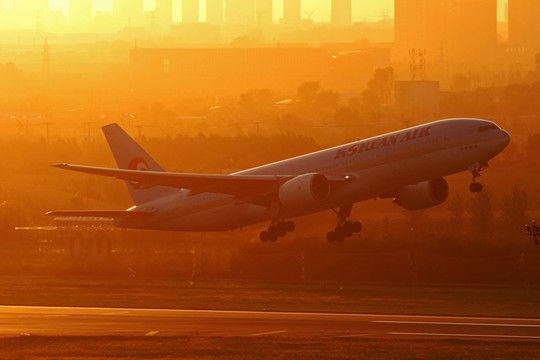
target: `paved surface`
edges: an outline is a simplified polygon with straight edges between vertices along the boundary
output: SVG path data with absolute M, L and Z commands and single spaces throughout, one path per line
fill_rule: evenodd
M 149 309 L 105 308 L 51 307 L 29 306 L 0 306 L 0 336 L 33 335 L 97 335 L 170 336 L 177 335 L 226 336 L 304 336 L 355 337 L 368 336 L 401 337 L 407 336 L 512 339 L 526 339 L 540 341 L 540 319 L 471 317 L 350 314 L 282 312 L 222 311 Z

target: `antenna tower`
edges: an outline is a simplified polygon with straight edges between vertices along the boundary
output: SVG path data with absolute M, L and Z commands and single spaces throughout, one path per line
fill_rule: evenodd
M 44 75 L 49 75 L 50 69 L 50 47 L 48 43 L 48 39 L 46 38 L 45 37 L 42 51 L 43 49 L 43 60 L 42 58 L 43 64 L 43 71 Z

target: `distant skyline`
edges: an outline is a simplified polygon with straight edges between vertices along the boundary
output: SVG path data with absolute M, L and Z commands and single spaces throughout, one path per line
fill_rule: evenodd
M 384 13 L 388 17 L 393 17 L 393 0 L 379 0 L 375 1 L 369 0 L 353 0 L 352 13 L 353 21 L 376 21 L 381 19 Z M 302 18 L 306 18 L 311 17 L 314 22 L 330 22 L 330 12 L 331 0 L 302 0 Z M 111 11 L 112 7 L 112 0 L 94 0 L 94 11 Z M 69 0 L 50 0 L 51 9 L 56 10 L 60 10 L 67 13 L 68 4 Z M 273 3 L 274 12 L 273 21 L 277 23 L 282 16 L 282 6 L 283 0 L 274 0 Z M 173 0 L 175 11 L 175 19 L 180 20 L 180 8 L 181 0 Z M 200 12 L 201 20 L 204 21 L 206 15 L 205 6 L 206 0 L 200 0 Z M 145 10 L 151 10 L 154 6 L 154 0 L 144 0 Z
M 375 21 L 379 20 L 384 16 L 393 18 L 394 4 L 394 0 L 379 0 L 375 1 L 369 0 L 352 0 L 352 17 L 354 22 L 361 21 Z M 306 18 L 311 17 L 315 23 L 330 22 L 330 8 L 331 0 L 302 0 L 302 18 Z M 111 11 L 112 7 L 112 0 L 94 0 L 94 11 Z M 61 10 L 67 14 L 68 4 L 69 0 L 50 0 L 51 9 L 56 10 Z M 274 0 L 274 10 L 273 21 L 277 23 L 282 16 L 282 6 L 283 0 Z M 498 6 L 498 20 L 503 22 L 505 15 L 505 5 L 508 0 L 497 0 Z M 179 22 L 181 18 L 180 9 L 181 0 L 173 0 L 175 11 L 174 17 Z M 205 6 L 206 0 L 200 0 L 200 11 L 201 21 L 204 21 L 206 14 Z M 154 0 L 144 0 L 145 10 L 151 10 L 154 6 Z
M 352 18 L 353 22 L 362 21 L 375 21 L 379 20 L 385 16 L 393 18 L 394 4 L 394 0 L 379 0 L 375 2 L 370 0 L 352 0 Z M 314 22 L 330 22 L 330 8 L 331 0 L 302 0 L 302 18 L 306 18 L 311 17 Z M 67 17 L 69 0 L 49 0 L 50 4 L 51 10 L 59 10 L 65 13 Z M 112 0 L 94 0 L 94 11 L 112 11 Z M 282 16 L 282 0 L 274 0 L 274 10 L 273 21 L 277 23 Z M 502 22 L 505 18 L 505 5 L 508 0 L 497 0 L 498 8 L 498 20 Z M 174 4 L 174 16 L 177 21 L 180 21 L 181 14 L 180 8 L 181 0 L 172 0 Z M 204 21 L 206 16 L 205 6 L 206 0 L 200 0 L 200 11 L 201 21 Z M 153 9 L 155 0 L 144 0 L 145 11 Z M 7 0 L 9 7 L 9 2 L 15 0 Z

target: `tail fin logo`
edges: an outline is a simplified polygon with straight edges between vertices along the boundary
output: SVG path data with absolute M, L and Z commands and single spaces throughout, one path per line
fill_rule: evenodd
M 135 157 L 129 162 L 128 167 L 129 170 L 145 171 L 149 171 L 149 167 L 147 163 L 143 158 L 139 157 Z M 144 185 L 144 184 L 140 182 L 130 181 L 131 186 L 136 189 L 139 190 L 143 189 Z

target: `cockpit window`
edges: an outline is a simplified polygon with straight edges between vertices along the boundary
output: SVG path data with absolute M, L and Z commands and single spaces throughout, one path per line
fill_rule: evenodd
M 497 125 L 493 124 L 491 125 L 485 125 L 481 126 L 478 128 L 478 132 L 485 132 L 491 130 L 495 130 L 500 129 Z

